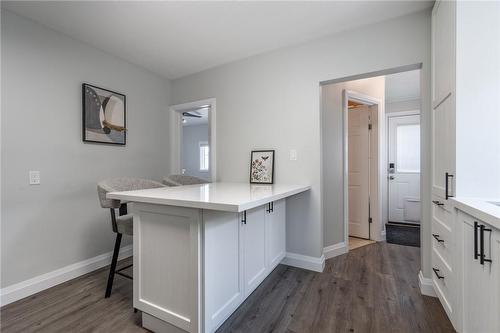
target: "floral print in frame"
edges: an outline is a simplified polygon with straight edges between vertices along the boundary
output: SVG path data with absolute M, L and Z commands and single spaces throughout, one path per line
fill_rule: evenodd
M 274 150 L 260 150 L 258 151 L 252 151 L 251 154 L 250 177 L 250 183 L 255 184 L 273 184 L 274 180 Z

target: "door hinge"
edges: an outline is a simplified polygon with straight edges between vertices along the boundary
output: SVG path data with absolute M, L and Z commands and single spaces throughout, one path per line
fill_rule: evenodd
M 372 130 L 372 124 L 368 124 L 368 130 Z
M 372 223 L 373 221 L 371 217 L 369 217 L 369 223 Z

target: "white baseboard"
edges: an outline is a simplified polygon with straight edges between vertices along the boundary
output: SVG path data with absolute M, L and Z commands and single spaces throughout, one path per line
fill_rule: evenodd
M 380 241 L 386 241 L 386 230 L 382 230 L 384 231 L 381 231 L 381 235 L 380 239 L 381 237 Z
M 282 262 L 283 264 L 300 268 L 314 271 L 319 272 L 323 272 L 325 264 L 325 256 L 317 257 L 307 256 L 299 254 L 287 252 L 285 257 Z
M 6 287 L 0 290 L 0 307 L 29 296 L 67 281 L 88 273 L 108 265 L 111 263 L 112 256 L 112 252 L 108 252 L 97 256 L 41 275 L 35 277 Z M 120 249 L 119 260 L 132 256 L 132 245 L 128 245 Z
M 345 242 L 341 242 L 341 243 L 334 244 L 330 246 L 328 246 L 323 249 L 323 253 L 326 260 L 327 259 L 332 258 L 346 253 L 349 251 Z
M 421 293 L 422 294 L 427 296 L 436 297 L 437 297 L 433 286 L 432 279 L 424 277 L 422 271 L 419 271 L 418 277 L 419 281 L 419 285 Z

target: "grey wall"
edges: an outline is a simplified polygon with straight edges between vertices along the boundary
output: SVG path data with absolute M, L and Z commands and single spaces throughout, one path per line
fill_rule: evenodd
M 203 124 L 201 125 L 197 125 L 183 126 L 182 131 L 183 131 L 182 148 L 182 168 L 186 169 L 186 174 L 191 175 L 205 179 L 210 180 L 210 171 L 200 171 L 199 168 L 200 164 L 199 153 L 199 143 L 203 141 L 208 142 L 208 124 Z
M 108 211 L 99 207 L 96 191 L 96 181 L 105 178 L 126 175 L 160 179 L 169 173 L 167 159 L 168 154 L 167 111 L 170 100 L 170 86 L 169 82 L 147 71 L 8 12 L 2 11 L 1 23 L 2 109 L 1 139 L 2 147 L 2 187 L 1 280 L 4 287 L 112 250 L 115 237 L 111 230 Z M 127 98 L 127 143 L 126 147 L 84 144 L 81 138 L 81 82 L 86 82 L 124 93 Z M 28 186 L 28 170 L 41 170 L 41 186 Z
M 312 185 L 312 190 L 289 200 L 287 207 L 287 251 L 320 258 L 323 250 L 323 226 L 321 209 L 320 146 L 320 82 L 337 78 L 418 63 L 422 63 L 423 125 L 426 132 L 430 127 L 430 100 L 430 10 L 419 13 L 337 34 L 325 39 L 252 57 L 173 81 L 173 95 L 175 104 L 213 97 L 217 98 L 217 178 L 222 181 L 248 181 L 248 155 L 253 148 L 276 148 L 276 181 L 282 183 L 304 183 Z M 430 250 L 429 214 L 425 214 L 423 223 L 424 243 Z M 425 276 L 430 276 L 430 251 L 426 247 L 423 259 L 423 271 Z M 425 156 L 422 164 L 424 180 L 428 182 L 429 161 Z M 298 150 L 298 161 L 289 161 L 288 155 L 291 148 Z M 428 132 L 422 134 L 424 151 L 429 151 Z M 422 188 L 423 193 L 430 193 L 429 184 Z M 425 208 L 428 213 L 430 207 L 426 204 Z M 423 201 L 430 199 L 423 196 Z
M 322 110 L 321 114 L 322 138 L 322 162 L 323 186 L 322 191 L 323 195 L 324 237 L 324 247 L 330 246 L 344 241 L 344 213 L 343 160 L 343 90 L 349 90 L 376 98 L 381 101 L 380 107 L 383 114 L 385 95 L 385 78 L 383 76 L 372 78 L 325 85 L 322 88 Z M 379 224 L 378 214 L 379 212 L 376 206 L 371 206 L 373 215 Z M 377 241 L 380 236 L 380 231 L 378 235 L 371 234 Z M 387 198 L 380 198 L 384 203 Z

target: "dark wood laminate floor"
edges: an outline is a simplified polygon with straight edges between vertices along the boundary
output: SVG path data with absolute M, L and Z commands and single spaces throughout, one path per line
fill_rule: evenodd
M 294 333 L 347 332 L 453 332 L 453 328 L 437 299 L 420 295 L 417 278 L 420 262 L 418 248 L 384 243 L 377 243 L 353 250 L 348 254 L 327 260 L 324 273 L 316 273 L 287 266 L 280 265 L 220 328 L 218 332 L 279 332 Z M 120 277 L 116 278 L 112 296 L 108 299 L 103 299 L 107 273 L 105 268 L 81 277 L 1 308 L 1 332 L 146 332 L 140 326 L 140 313 L 134 314 L 132 307 L 132 282 Z

